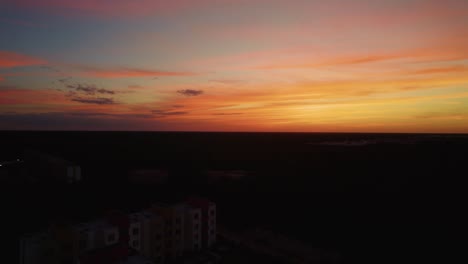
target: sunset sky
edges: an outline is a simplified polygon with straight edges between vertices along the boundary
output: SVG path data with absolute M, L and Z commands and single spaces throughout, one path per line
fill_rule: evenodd
M 350 132 L 443 132 L 468 133 L 468 1 L 460 0 L 167 0 L 0 0 L 0 129 L 70 130 L 247 131 Z

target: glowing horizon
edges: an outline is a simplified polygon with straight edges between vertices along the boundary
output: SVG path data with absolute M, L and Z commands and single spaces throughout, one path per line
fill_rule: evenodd
M 284 1 L 250 0 L 172 0 L 95 1 L 91 0 L 3 0 L 0 7 L 0 129 L 15 130 L 141 130 L 168 131 L 250 131 L 297 132 L 397 132 L 468 133 L 468 0 L 421 0 L 405 1 L 395 0 L 317 1 L 295 0 Z

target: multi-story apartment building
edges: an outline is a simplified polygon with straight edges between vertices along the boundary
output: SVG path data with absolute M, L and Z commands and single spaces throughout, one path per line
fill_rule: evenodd
M 202 247 L 202 212 L 200 208 L 194 207 L 186 204 L 185 211 L 185 228 L 184 226 L 185 232 L 185 251 L 199 251 Z
M 142 213 L 134 213 L 129 215 L 129 228 L 128 232 L 129 238 L 129 246 L 134 249 L 141 252 L 142 250 L 142 244 L 143 231 L 142 233 L 143 225 L 143 217 Z
M 80 224 L 74 227 L 74 228 L 78 235 L 78 249 L 80 254 L 82 254 L 96 249 L 105 247 L 113 245 L 119 243 L 119 235 L 120 233 L 118 227 L 101 220 L 93 222 Z
M 201 211 L 202 220 L 201 218 L 202 232 L 202 246 L 208 248 L 212 246 L 212 245 L 216 243 L 216 204 L 206 199 L 200 198 L 191 198 L 186 201 L 186 204 L 194 208 L 199 208 Z
M 20 240 L 20 264 L 38 264 L 45 263 L 47 259 L 47 253 L 51 251 L 53 247 L 53 243 L 51 235 L 47 232 L 39 232 L 41 233 L 30 234 L 23 236 Z
M 184 249 L 184 227 L 185 205 L 181 204 L 173 205 L 157 204 L 153 204 L 150 209 L 150 211 L 162 217 L 164 224 L 164 254 L 166 258 L 175 259 L 183 255 Z
M 154 212 L 148 210 L 131 214 L 130 215 L 130 227 L 128 231 L 130 237 L 129 242 L 129 246 L 139 252 L 144 256 L 150 259 L 155 263 L 164 263 L 165 258 L 164 249 L 164 226 L 165 224 L 163 218 Z
M 75 225 L 56 225 L 43 232 L 22 237 L 20 241 L 21 264 L 54 264 L 69 263 L 78 264 L 127 263 L 133 263 L 144 258 L 155 264 L 159 264 L 174 260 L 182 256 L 186 251 L 197 251 L 212 246 L 216 239 L 216 205 L 208 200 L 198 199 L 190 199 L 185 203 L 173 205 L 155 204 L 148 209 L 127 215 L 119 212 L 114 212 L 99 220 Z M 132 251 L 137 253 L 141 258 L 128 258 Z

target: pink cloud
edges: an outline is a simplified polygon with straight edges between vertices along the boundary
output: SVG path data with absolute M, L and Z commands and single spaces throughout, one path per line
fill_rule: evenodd
M 86 75 L 94 77 L 103 78 L 117 78 L 140 77 L 148 77 L 171 76 L 185 76 L 196 75 L 193 73 L 187 72 L 165 71 L 160 71 L 140 69 L 131 69 L 127 68 L 119 69 L 106 69 L 86 68 L 84 71 Z
M 274 54 L 267 56 L 263 54 L 257 58 L 257 66 L 252 67 L 255 69 L 262 69 L 266 70 L 277 69 L 289 69 L 312 68 L 335 66 L 342 66 L 362 64 L 367 64 L 383 62 L 403 60 L 415 62 L 432 62 L 455 61 L 464 60 L 468 59 L 468 37 L 466 33 L 453 36 L 448 36 L 421 46 L 395 49 L 391 48 L 384 50 L 369 51 L 365 52 L 352 50 L 344 52 L 337 50 L 334 54 L 331 50 L 319 49 L 315 49 L 318 53 L 316 54 L 307 51 L 314 48 L 301 48 L 295 51 L 291 51 L 279 50 Z M 245 54 L 240 54 L 229 58 L 234 61 L 239 61 L 243 58 L 245 58 Z
M 5 87 L 5 89 L 0 89 L 0 105 L 8 105 L 31 104 L 35 105 L 38 104 L 52 104 L 65 103 L 66 99 L 62 93 L 49 89 L 45 90 L 25 89 L 18 89 L 14 87 Z
M 46 63 L 46 61 L 41 59 L 22 54 L 17 53 L 8 51 L 0 51 L 0 68 L 8 68 L 22 66 L 38 65 Z

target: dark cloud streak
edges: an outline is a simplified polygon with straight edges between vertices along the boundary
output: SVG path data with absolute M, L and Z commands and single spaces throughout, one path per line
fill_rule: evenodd
M 222 116 L 237 115 L 241 115 L 245 113 L 213 113 L 213 115 Z
M 76 102 L 87 104 L 108 105 L 112 105 L 117 104 L 113 98 L 105 97 L 95 97 L 93 96 L 106 95 L 113 95 L 116 93 L 115 91 L 102 88 L 98 88 L 94 85 L 84 84 L 66 84 L 66 86 L 64 82 L 65 87 L 69 89 L 68 93 L 66 95 L 71 101 Z
M 88 104 L 107 105 L 112 105 L 117 104 L 114 100 L 113 98 L 102 98 L 104 97 L 96 98 L 87 98 L 77 97 L 73 97 L 71 100 L 71 101 Z
M 72 77 L 65 77 L 67 78 L 58 79 L 57 81 L 63 84 L 66 84 L 70 79 L 71 81 Z
M 179 116 L 188 114 L 190 112 L 184 111 L 175 111 L 157 110 L 153 110 L 152 113 L 156 117 L 160 117 L 175 116 Z
M 178 93 L 185 96 L 198 96 L 204 93 L 202 90 L 185 89 L 183 90 L 178 90 L 177 93 Z
M 78 92 L 82 92 L 86 94 L 86 95 L 105 94 L 115 94 L 115 91 L 102 88 L 98 88 L 94 85 L 82 84 L 77 84 L 73 85 L 66 85 L 67 88 L 72 89 L 73 89 Z

